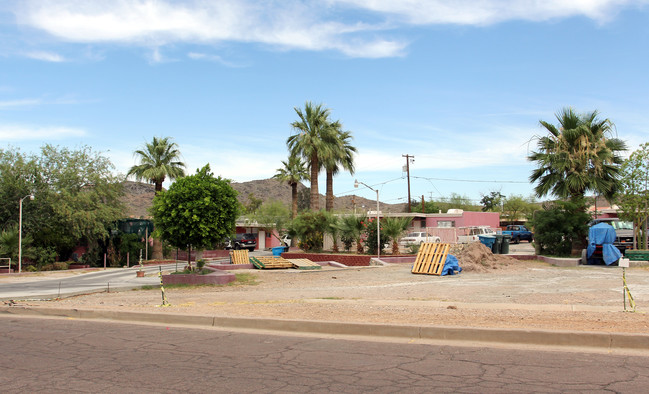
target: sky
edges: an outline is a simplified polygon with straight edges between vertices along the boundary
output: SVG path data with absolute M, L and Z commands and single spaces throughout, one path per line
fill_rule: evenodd
M 354 188 L 355 178 L 378 191 L 381 202 L 407 203 L 406 154 L 415 158 L 410 164 L 410 192 L 413 199 L 438 199 L 458 194 L 478 202 L 485 195 L 495 191 L 507 196 L 532 196 L 534 185 L 527 181 L 534 166 L 526 157 L 536 148 L 536 138 L 545 134 L 538 121 L 556 122 L 555 114 L 568 105 L 581 113 L 597 110 L 616 125 L 616 136 L 628 142 L 629 154 L 649 139 L 649 0 L 401 0 L 265 0 L 185 0 L 1 0 L 0 5 L 0 149 L 17 148 L 24 152 L 37 152 L 46 143 L 68 148 L 90 147 L 110 158 L 121 175 L 138 162 L 132 153 L 156 137 L 170 137 L 178 144 L 189 175 L 209 163 L 214 174 L 239 182 L 270 178 L 288 157 L 286 139 L 295 133 L 291 125 L 307 101 L 324 105 L 355 139 L 355 174 L 341 173 L 334 179 L 335 196 L 358 195 L 375 200 L 375 192 L 366 187 Z M 324 194 L 325 176 L 321 174 L 319 191 Z

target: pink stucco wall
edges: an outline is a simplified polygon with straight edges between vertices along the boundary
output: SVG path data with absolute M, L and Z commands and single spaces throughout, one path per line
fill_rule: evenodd
M 488 226 L 492 228 L 498 228 L 500 223 L 500 214 L 497 212 L 480 212 L 466 211 L 461 214 L 440 214 L 426 218 L 426 227 L 439 227 L 438 223 L 442 221 L 453 221 L 456 228 L 460 227 L 477 226 Z

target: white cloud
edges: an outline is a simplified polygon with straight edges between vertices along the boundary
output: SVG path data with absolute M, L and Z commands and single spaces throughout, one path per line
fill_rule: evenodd
M 559 18 L 582 16 L 601 22 L 608 20 L 622 7 L 639 6 L 649 3 L 645 0 L 548 0 L 544 1 L 532 0 L 406 0 L 399 1 L 389 0 L 329 0 L 329 4 L 358 8 L 399 17 L 408 23 L 419 24 L 450 24 L 473 25 L 487 25 L 512 20 L 544 21 Z
M 0 140 L 9 141 L 45 140 L 56 140 L 73 137 L 81 137 L 86 135 L 85 130 L 75 128 L 54 126 L 41 126 L 19 125 L 0 125 Z
M 50 62 L 63 62 L 67 60 L 60 55 L 55 53 L 42 51 L 35 51 L 33 52 L 29 52 L 25 53 L 25 56 L 32 59 Z
M 30 106 L 37 105 L 41 103 L 41 100 L 37 99 L 21 99 L 23 100 L 18 100 L 0 101 L 0 110 L 3 109 L 17 107 Z
M 401 39 L 389 37 L 390 31 L 404 25 L 456 24 L 480 26 L 511 20 L 541 21 L 580 16 L 603 22 L 613 17 L 620 9 L 648 4 L 649 0 L 454 0 L 330 0 L 326 1 L 286 0 L 281 2 L 248 0 L 223 0 L 216 2 L 197 0 L 178 1 L 162 0 L 90 0 L 82 2 L 75 0 L 22 0 L 15 11 L 18 22 L 46 32 L 65 41 L 80 43 L 124 43 L 156 48 L 168 44 L 179 43 L 214 44 L 226 42 L 260 43 L 286 49 L 321 50 L 335 50 L 352 57 L 378 58 L 403 55 L 408 43 Z M 40 60 L 63 61 L 61 56 L 37 51 Z M 153 61 L 158 61 L 159 52 L 153 52 Z
M 190 52 L 186 55 L 191 59 L 196 60 L 201 60 L 219 63 L 227 67 L 237 68 L 242 66 L 236 64 L 225 60 L 221 57 L 217 55 L 213 55 L 209 54 L 194 52 Z

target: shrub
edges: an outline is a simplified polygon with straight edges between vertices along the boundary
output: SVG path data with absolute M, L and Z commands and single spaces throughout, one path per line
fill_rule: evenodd
M 70 265 L 66 262 L 55 262 L 51 265 L 53 266 L 53 270 L 67 270 L 69 266 Z
M 573 243 L 586 235 L 587 230 L 590 217 L 587 213 L 580 209 L 578 205 L 570 202 L 557 202 L 536 212 L 532 223 L 534 227 L 535 231 L 534 237 L 539 249 L 539 254 L 547 254 L 555 256 L 570 256 Z

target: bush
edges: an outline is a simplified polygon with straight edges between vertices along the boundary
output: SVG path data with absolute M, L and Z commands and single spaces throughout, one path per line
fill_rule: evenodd
M 53 268 L 53 270 L 66 270 L 69 268 L 69 264 L 66 262 L 56 262 L 52 264 Z
M 557 202 L 551 206 L 546 207 L 542 210 L 536 212 L 532 221 L 535 231 L 534 237 L 539 249 L 539 253 L 556 256 L 570 256 L 573 243 L 585 237 L 590 219 L 589 215 L 578 207 L 579 206 L 570 202 Z

